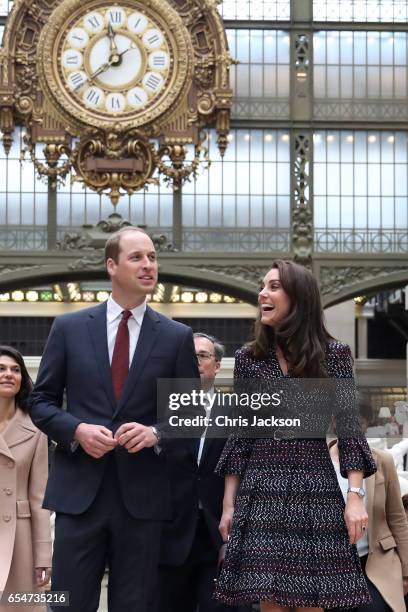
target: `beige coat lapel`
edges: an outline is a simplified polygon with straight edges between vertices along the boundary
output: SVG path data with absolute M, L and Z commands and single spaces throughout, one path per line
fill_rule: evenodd
M 3 455 L 8 458 L 13 459 L 13 456 L 7 444 L 7 443 L 2 434 L 0 434 L 0 454 Z
M 3 439 L 10 452 L 13 447 L 30 439 L 36 434 L 36 429 L 28 415 L 18 408 L 17 407 L 16 415 L 9 425 L 3 433 Z M 8 456 L 12 456 L 12 454 Z

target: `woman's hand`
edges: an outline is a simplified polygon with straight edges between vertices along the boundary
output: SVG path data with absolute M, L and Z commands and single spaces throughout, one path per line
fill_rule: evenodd
M 39 568 L 35 568 L 35 572 L 36 584 L 37 587 L 42 587 L 48 584 L 50 580 L 51 576 L 51 568 L 49 567 L 37 567 Z
M 349 543 L 354 544 L 363 536 L 368 524 L 368 515 L 365 508 L 363 500 L 355 493 L 348 493 L 344 516 L 349 537 Z
M 228 541 L 229 536 L 231 529 L 234 510 L 234 506 L 227 506 L 229 507 L 224 507 L 219 526 L 219 530 L 221 534 L 224 543 Z

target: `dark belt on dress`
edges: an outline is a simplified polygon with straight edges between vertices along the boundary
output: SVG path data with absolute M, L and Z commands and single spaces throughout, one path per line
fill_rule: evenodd
M 273 439 L 276 441 L 287 440 L 291 440 L 296 438 L 297 437 L 296 432 L 295 430 L 287 429 L 276 429 L 273 433 Z

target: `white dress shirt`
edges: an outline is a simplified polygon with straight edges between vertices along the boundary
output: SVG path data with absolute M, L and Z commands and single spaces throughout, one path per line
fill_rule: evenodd
M 207 432 L 209 420 L 211 416 L 211 408 L 207 396 L 204 402 L 205 415 L 206 421 L 206 427 L 204 431 L 201 436 L 197 458 L 197 464 L 199 465 L 200 463 L 204 445 L 205 441 L 205 437 Z M 211 398 L 215 394 L 214 386 L 207 392 Z
M 111 364 L 118 327 L 122 317 L 123 308 L 116 303 L 114 299 L 110 296 L 107 302 L 107 335 L 109 358 L 110 365 Z M 132 316 L 129 318 L 127 323 L 129 332 L 129 368 L 133 359 L 140 333 L 140 331 L 146 309 L 146 301 L 131 310 Z

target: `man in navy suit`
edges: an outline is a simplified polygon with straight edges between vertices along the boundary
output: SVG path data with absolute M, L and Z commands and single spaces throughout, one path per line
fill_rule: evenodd
M 232 608 L 219 604 L 213 599 L 214 581 L 217 571 L 218 553 L 223 541 L 219 531 L 225 480 L 214 473 L 218 461 L 226 440 L 206 435 L 209 430 L 198 439 L 180 439 L 168 446 L 165 452 L 170 479 L 173 514 L 172 521 L 164 521 L 160 553 L 160 597 L 159 612 L 232 612 Z M 213 397 L 215 392 L 214 385 L 215 378 L 220 369 L 224 348 L 215 338 L 206 334 L 196 333 L 193 338 L 199 365 L 202 389 Z M 206 407 L 207 416 L 214 420 L 217 413 L 221 414 L 221 407 L 215 403 L 211 411 Z M 238 608 L 242 612 L 250 611 L 249 607 Z
M 168 319 L 146 306 L 146 295 L 152 293 L 157 282 L 158 268 L 154 246 L 148 235 L 138 228 L 127 227 L 112 235 L 106 243 L 105 252 L 106 268 L 112 282 L 112 294 L 107 303 L 85 310 L 56 317 L 45 348 L 32 398 L 31 415 L 34 423 L 56 442 L 57 446 L 44 500 L 44 507 L 56 511 L 55 538 L 52 585 L 54 590 L 69 591 L 71 612 L 97 612 L 99 601 L 101 580 L 107 563 L 109 567 L 108 606 L 110 612 L 150 612 L 156 580 L 162 519 L 170 518 L 170 496 L 163 458 L 154 450 L 162 435 L 157 420 L 157 378 L 199 378 L 191 329 Z M 62 408 L 64 391 L 66 391 L 67 409 Z

